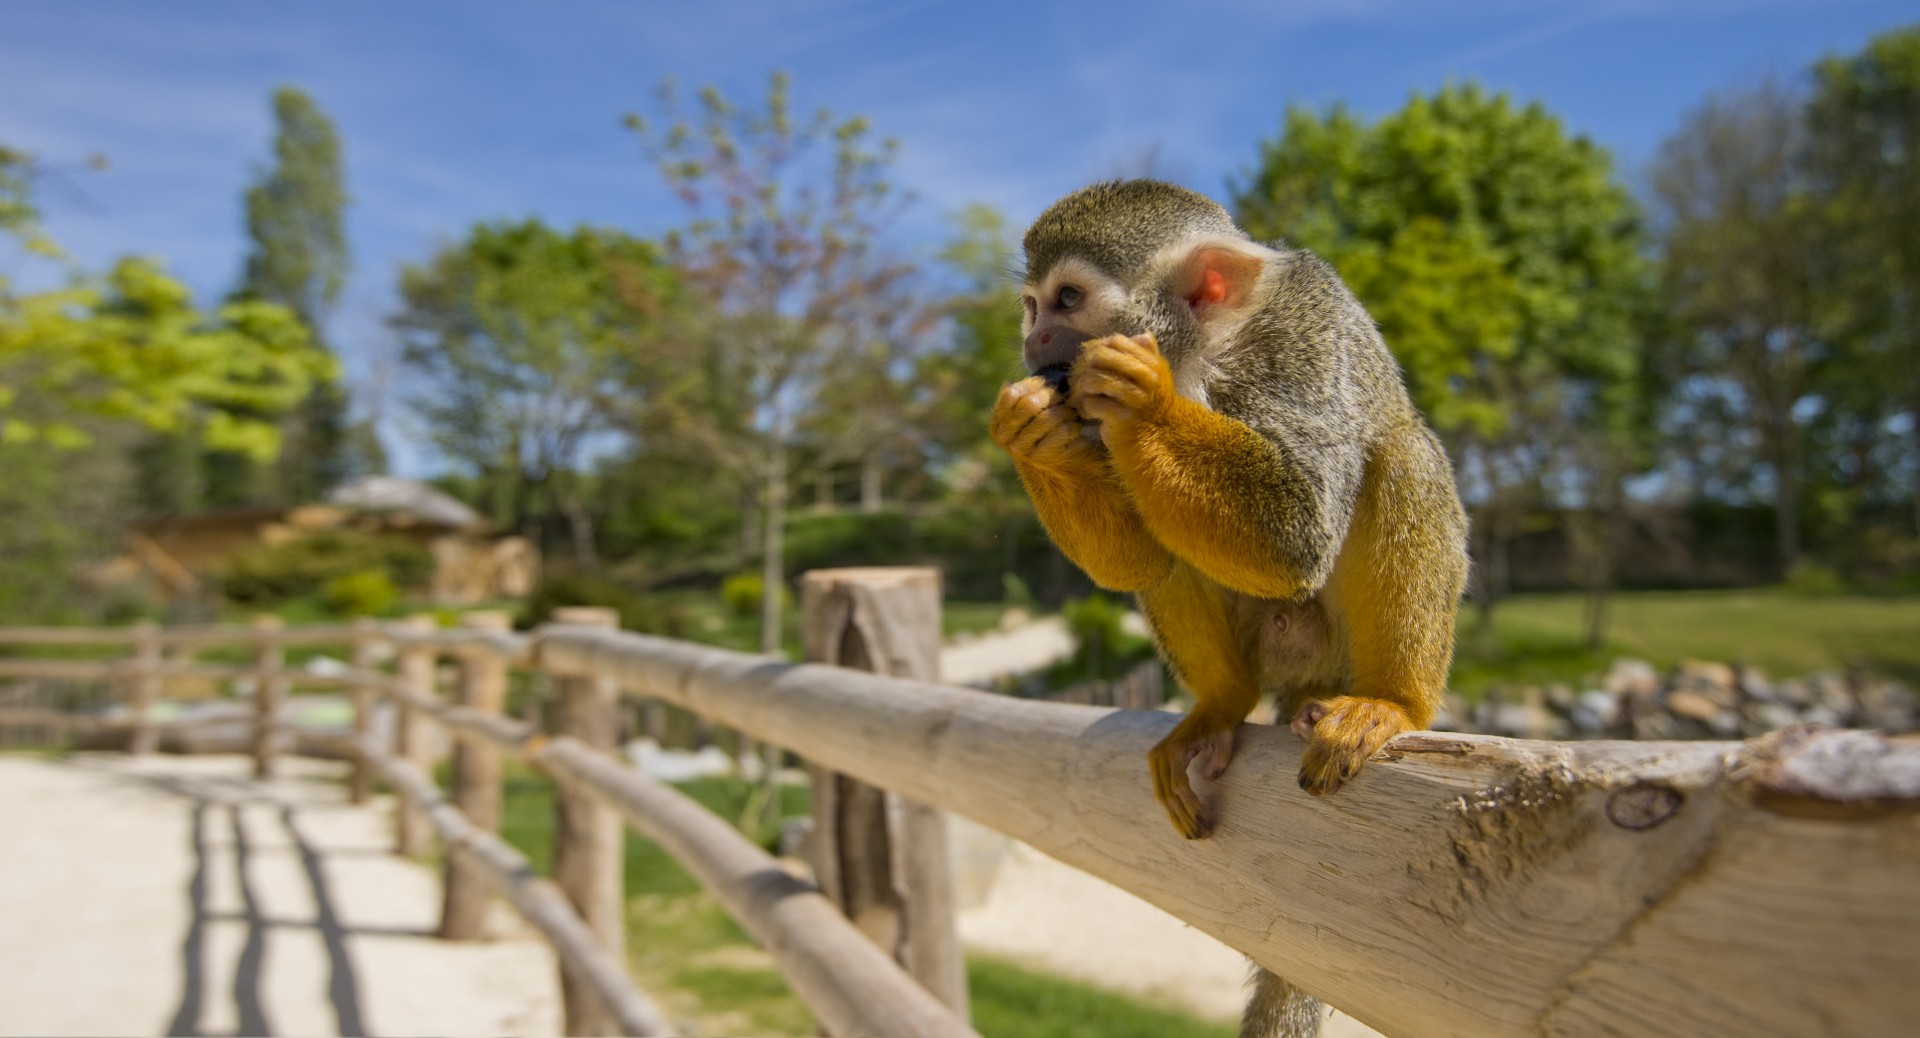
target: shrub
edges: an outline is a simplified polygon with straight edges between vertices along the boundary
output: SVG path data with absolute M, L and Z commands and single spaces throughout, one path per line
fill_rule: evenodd
M 665 606 L 617 582 L 601 576 L 570 571 L 550 571 L 544 575 L 527 599 L 520 618 L 522 626 L 531 626 L 548 621 L 556 608 L 572 606 L 594 606 L 614 609 L 619 615 L 621 627 L 629 630 L 684 638 L 688 629 L 686 618 L 679 609 Z
M 256 606 L 271 605 L 302 597 L 321 595 L 331 581 L 356 573 L 382 573 L 396 590 L 423 587 L 432 573 L 432 560 L 426 549 L 406 538 L 348 530 L 329 530 L 277 544 L 254 546 L 233 556 L 223 575 L 224 594 L 233 603 Z
M 1834 594 L 1844 591 L 1844 583 L 1840 575 L 1834 570 L 1804 557 L 1793 564 L 1786 574 L 1786 586 L 1796 593 L 1813 595 Z
M 751 617 L 759 615 L 764 597 L 764 579 L 759 573 L 740 573 L 729 577 L 722 583 L 721 598 L 727 609 L 736 616 Z M 781 598 L 783 608 L 791 608 L 791 594 L 782 587 Z
M 1152 654 L 1151 641 L 1125 633 L 1121 625 L 1127 611 L 1124 603 L 1104 595 L 1095 594 L 1063 604 L 1062 614 L 1076 645 L 1075 655 L 1064 666 L 1062 677 L 1075 680 L 1114 678 Z
M 387 573 L 381 570 L 360 570 L 332 578 L 322 588 L 321 599 L 330 611 L 341 616 L 384 616 L 390 614 L 399 601 L 400 593 Z

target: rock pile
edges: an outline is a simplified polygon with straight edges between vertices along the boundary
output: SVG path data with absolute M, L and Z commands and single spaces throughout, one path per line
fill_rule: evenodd
M 1749 738 L 1795 724 L 1878 729 L 1892 734 L 1920 728 L 1920 711 L 1911 692 L 1898 683 L 1854 671 L 1844 674 L 1824 673 L 1798 679 L 1773 681 L 1757 667 L 1687 660 L 1663 678 L 1651 663 L 1633 658 L 1616 659 L 1598 687 L 1578 690 L 1564 684 L 1492 689 L 1482 701 L 1469 705 L 1451 696 L 1434 728 L 1534 739 L 1612 738 L 1657 740 Z

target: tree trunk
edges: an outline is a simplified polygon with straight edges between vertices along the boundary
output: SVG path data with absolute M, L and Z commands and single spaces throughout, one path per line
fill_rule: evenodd
M 778 655 L 781 647 L 782 595 L 784 585 L 783 530 L 787 492 L 786 444 L 776 436 L 767 459 L 763 514 L 765 522 L 763 537 L 763 584 L 761 652 Z
M 1776 545 L 1782 574 L 1788 573 L 1799 558 L 1801 547 L 1798 507 L 1799 489 L 1799 474 L 1797 470 L 1797 453 L 1791 415 L 1782 413 L 1771 416 L 1769 434 L 1771 460 L 1775 470 Z
M 832 512 L 833 504 L 833 478 L 831 466 L 822 466 L 815 474 L 815 492 L 814 511 L 822 513 Z
M 592 519 L 575 488 L 571 488 L 557 495 L 561 509 L 568 522 L 576 565 L 584 572 L 593 572 L 599 567 Z
M 870 454 L 862 461 L 861 484 L 861 511 L 870 514 L 880 511 L 883 506 L 883 486 L 884 468 L 877 454 Z
M 759 554 L 759 530 L 760 516 L 756 503 L 757 488 L 753 487 L 750 480 L 740 491 L 740 522 L 737 548 L 740 567 Z

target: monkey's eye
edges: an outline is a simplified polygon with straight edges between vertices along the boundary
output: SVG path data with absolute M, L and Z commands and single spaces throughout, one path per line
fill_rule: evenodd
M 1056 306 L 1062 310 L 1071 309 L 1078 305 L 1084 297 L 1083 291 L 1076 287 L 1068 285 L 1059 288 L 1056 298 Z

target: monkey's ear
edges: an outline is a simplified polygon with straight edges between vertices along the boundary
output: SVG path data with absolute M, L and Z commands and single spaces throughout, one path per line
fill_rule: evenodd
M 1173 288 L 1189 305 L 1204 324 L 1236 319 L 1252 297 L 1264 267 L 1275 255 L 1272 251 L 1247 241 L 1224 238 L 1191 244 L 1177 257 L 1172 275 Z

